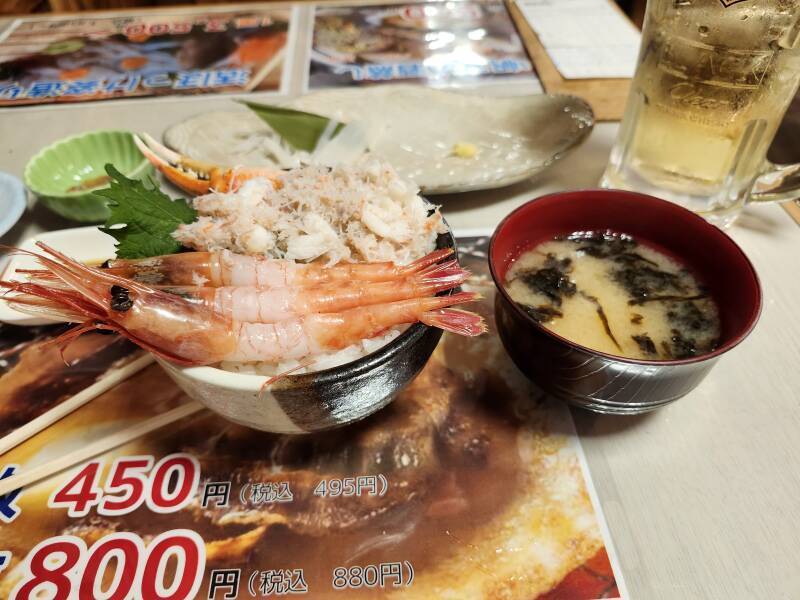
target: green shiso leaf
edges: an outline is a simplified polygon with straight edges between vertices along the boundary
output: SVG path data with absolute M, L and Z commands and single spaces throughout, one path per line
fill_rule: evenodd
M 332 119 L 319 115 L 287 108 L 242 101 L 242 103 L 248 107 L 287 142 L 291 146 L 295 149 L 310 152 L 314 150 L 322 134 Z M 334 121 L 336 125 L 330 138 L 335 137 L 344 126 L 344 123 Z
M 146 181 L 128 179 L 110 164 L 105 164 L 105 170 L 111 179 L 110 187 L 92 193 L 106 199 L 110 212 L 110 216 L 100 230 L 116 239 L 116 257 L 128 259 L 149 257 L 178 252 L 182 247 L 171 235 L 179 225 L 193 222 L 196 218 L 196 211 L 183 199 L 172 199 L 161 191 L 155 181 L 149 177 Z

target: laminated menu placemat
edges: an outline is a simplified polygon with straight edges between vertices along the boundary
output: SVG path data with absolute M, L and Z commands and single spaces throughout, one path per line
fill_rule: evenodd
M 312 598 L 507 598 L 551 600 L 590 600 L 625 596 L 608 533 L 568 410 L 533 387 L 512 365 L 494 332 L 473 340 L 446 334 L 424 371 L 388 407 L 358 424 L 321 434 L 293 436 L 267 434 L 229 423 L 207 410 L 0 500 L 0 598 L 26 599 L 53 592 L 53 597 L 176 598 L 266 598 L 303 595 Z M 86 334 L 66 350 L 64 363 L 57 348 L 41 344 L 59 330 L 4 328 L 0 332 L 0 437 L 90 384 L 111 365 L 129 360 L 133 347 L 112 335 Z M 189 400 L 157 365 L 152 365 L 0 458 L 0 477 L 24 471 Z M 467 284 L 485 295 L 475 309 L 486 316 L 492 329 L 493 287 L 486 264 L 487 237 L 461 238 L 461 262 L 475 274 Z
M 0 106 L 11 106 L 150 96 L 277 90 L 281 88 L 288 33 L 292 14 L 292 8 L 272 7 L 223 12 L 206 8 L 170 13 L 165 11 L 111 16 L 99 15 L 17 19 L 0 37 Z
M 502 0 L 466 0 L 446 3 L 437 1 L 375 4 L 320 5 L 315 8 L 309 79 L 309 88 L 382 83 L 402 80 L 424 82 L 436 85 L 473 84 L 511 77 L 522 78 L 536 85 L 536 78 L 524 46 Z

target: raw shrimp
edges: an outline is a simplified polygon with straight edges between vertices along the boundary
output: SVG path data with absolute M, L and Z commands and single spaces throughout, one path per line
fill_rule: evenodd
M 15 294 L 3 298 L 13 306 L 82 323 L 56 340 L 65 342 L 94 328 L 115 331 L 157 355 L 177 363 L 190 365 L 211 364 L 223 361 L 252 362 L 275 362 L 288 359 L 300 359 L 322 352 L 341 349 L 363 339 L 373 337 L 395 325 L 420 322 L 464 335 L 478 335 L 486 331 L 483 319 L 478 315 L 449 307 L 476 300 L 478 294 L 466 292 L 443 296 L 422 297 L 358 307 L 335 313 L 311 314 L 271 324 L 235 321 L 202 305 L 106 271 L 85 266 L 38 241 L 37 246 L 51 256 L 32 253 L 41 265 L 61 282 L 51 285 L 27 282 L 0 282 Z
M 306 287 L 261 288 L 249 286 L 237 287 L 165 287 L 161 289 L 201 304 L 234 320 L 264 323 L 271 323 L 307 314 L 337 312 L 357 307 L 432 295 L 459 286 L 469 276 L 469 272 L 460 268 L 456 260 L 432 265 L 413 275 L 396 281 L 375 282 L 357 281 L 342 281 Z
M 267 288 L 299 286 L 340 281 L 387 281 L 402 278 L 420 271 L 454 252 L 451 248 L 434 251 L 412 263 L 402 266 L 391 262 L 373 263 L 340 263 L 330 266 L 318 263 L 303 263 L 260 256 L 239 255 L 226 250 L 215 252 L 190 252 L 133 260 L 114 260 L 107 263 L 108 273 L 134 279 L 151 285 L 200 286 L 253 286 Z
M 393 326 L 418 322 L 458 334 L 470 336 L 480 335 L 486 331 L 482 317 L 467 311 L 446 308 L 476 300 L 480 296 L 473 292 L 462 292 L 450 295 L 416 298 L 355 308 L 337 313 L 324 313 L 312 314 L 271 324 L 253 323 L 240 323 L 238 327 L 238 344 L 232 355 L 224 359 L 239 362 L 275 362 L 286 359 L 299 359 L 321 353 L 339 350 L 364 339 L 372 338 Z

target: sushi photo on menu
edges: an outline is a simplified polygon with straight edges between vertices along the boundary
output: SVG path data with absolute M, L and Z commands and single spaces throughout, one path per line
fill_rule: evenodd
M 444 4 L 435 2 L 365 6 L 318 6 L 315 12 L 309 83 L 309 88 L 333 87 L 396 81 L 426 81 L 433 84 L 471 83 L 498 77 L 533 77 L 533 67 L 503 1 L 468 1 Z

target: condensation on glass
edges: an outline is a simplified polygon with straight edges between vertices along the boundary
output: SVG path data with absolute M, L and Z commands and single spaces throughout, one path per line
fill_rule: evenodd
M 800 54 L 798 50 L 800 2 L 786 0 L 651 0 L 648 5 L 637 68 L 620 131 L 602 182 L 605 187 L 633 189 L 676 201 L 722 226 L 731 224 L 747 200 L 785 200 L 796 186 L 791 180 L 797 167 L 775 167 L 766 161 L 766 151 L 796 90 L 800 76 Z

